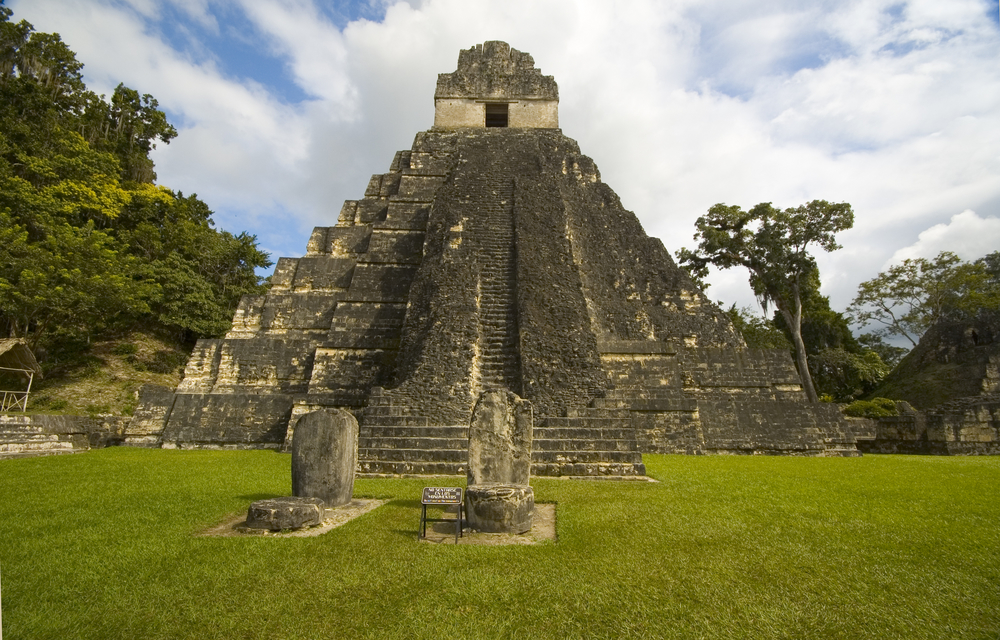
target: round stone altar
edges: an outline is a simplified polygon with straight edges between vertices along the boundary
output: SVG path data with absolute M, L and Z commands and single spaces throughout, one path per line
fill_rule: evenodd
M 278 498 L 256 501 L 249 508 L 245 527 L 253 529 L 268 529 L 275 531 L 290 529 L 295 529 L 322 524 L 325 511 L 325 502 L 319 498 L 303 497 L 283 497 Z
M 490 533 L 506 533 L 521 534 L 531 530 L 534 511 L 534 501 L 533 490 L 530 486 L 501 484 L 470 485 L 466 490 L 466 501 L 467 521 L 473 530 Z

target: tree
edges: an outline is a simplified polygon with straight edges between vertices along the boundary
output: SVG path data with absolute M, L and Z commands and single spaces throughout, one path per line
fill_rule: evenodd
M 995 252 L 973 263 L 966 263 L 952 252 L 941 252 L 932 261 L 924 258 L 907 259 L 859 285 L 858 292 L 848 309 L 855 322 L 864 325 L 875 323 L 883 326 L 873 334 L 880 336 L 902 336 L 914 346 L 927 329 L 942 318 L 971 319 L 985 309 L 996 309 L 1000 300 L 1000 279 L 993 272 L 1000 272 L 1000 252 Z
M 811 275 L 818 270 L 814 258 L 808 253 L 812 244 L 830 252 L 841 247 L 835 242 L 835 233 L 853 227 L 853 212 L 849 204 L 815 200 L 802 206 L 780 210 L 767 203 L 762 203 L 745 212 L 740 207 L 717 204 L 696 221 L 698 248 L 693 252 L 685 248 L 678 251 L 678 260 L 700 276 L 706 273 L 708 263 L 723 269 L 740 266 L 749 270 L 751 286 L 764 307 L 773 304 L 786 323 L 791 334 L 797 365 L 807 397 L 814 402 L 819 400 L 810 375 L 806 348 L 802 338 L 802 296 Z
M 272 264 L 251 234 L 235 235 L 213 228 L 211 209 L 201 200 L 152 184 L 155 175 L 149 154 L 158 140 L 166 143 L 177 134 L 153 98 L 119 84 L 109 103 L 86 88 L 74 53 L 54 34 L 37 33 L 28 22 L 11 23 L 11 11 L 0 2 L 0 337 L 26 337 L 32 345 L 51 352 L 73 342 L 85 343 L 92 335 L 142 326 L 171 329 L 186 339 L 224 334 L 241 295 L 264 292 L 255 269 Z
M 880 336 L 873 333 L 865 333 L 858 337 L 858 343 L 865 348 L 878 354 L 881 359 L 890 370 L 895 367 L 908 352 L 909 350 L 905 348 L 892 345 L 888 343 Z
M 840 402 L 850 401 L 871 392 L 889 373 L 890 367 L 884 363 L 877 352 L 867 349 L 860 350 L 853 352 L 841 347 L 824 349 L 810 356 L 810 366 L 817 388 L 834 400 Z
M 86 107 L 78 125 L 79 131 L 95 149 L 110 151 L 115 154 L 121 164 L 123 180 L 144 183 L 153 183 L 156 177 L 152 161 L 147 155 L 155 148 L 157 139 L 167 145 L 177 134 L 176 129 L 167 121 L 164 113 L 158 109 L 158 101 L 149 94 L 142 95 L 120 83 L 111 98 L 110 105 L 103 97 L 87 92 Z
M 743 337 L 749 348 L 762 349 L 791 349 L 791 344 L 782 331 L 771 321 L 754 313 L 753 309 L 749 307 L 737 308 L 734 303 L 726 312 L 736 328 Z

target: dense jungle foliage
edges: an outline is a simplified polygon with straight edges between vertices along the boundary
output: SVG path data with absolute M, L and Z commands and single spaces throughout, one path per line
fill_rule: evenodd
M 155 184 L 156 175 L 150 153 L 158 143 L 168 144 L 177 134 L 154 98 L 120 84 L 110 98 L 88 90 L 81 76 L 82 65 L 58 34 L 38 33 L 27 21 L 12 22 L 11 11 L 0 3 L 0 337 L 24 337 L 43 363 L 72 358 L 93 341 L 138 330 L 152 331 L 181 342 L 225 332 L 241 295 L 264 290 L 255 269 L 272 264 L 253 235 L 215 230 L 210 209 L 201 199 Z

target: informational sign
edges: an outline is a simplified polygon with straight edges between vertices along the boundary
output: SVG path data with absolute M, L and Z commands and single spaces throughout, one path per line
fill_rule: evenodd
M 462 504 L 462 488 L 458 487 L 425 487 L 423 490 L 421 503 L 424 505 L 435 504 Z

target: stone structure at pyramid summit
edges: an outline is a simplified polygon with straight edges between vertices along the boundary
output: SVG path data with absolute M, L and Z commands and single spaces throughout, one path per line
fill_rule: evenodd
M 865 436 L 831 404 L 808 403 L 788 352 L 749 349 L 729 320 L 673 261 L 660 240 L 648 236 L 576 144 L 558 129 L 558 90 L 554 79 L 535 68 L 532 57 L 498 41 L 461 51 L 457 72 L 438 76 L 434 128 L 417 134 L 411 149 L 397 152 L 387 173 L 373 176 L 362 199 L 346 201 L 334 226 L 315 228 L 303 257 L 278 260 L 267 295 L 244 297 L 225 338 L 198 341 L 177 391 L 148 389 L 125 436 L 127 444 L 158 447 L 287 448 L 301 415 L 327 407 L 352 411 L 359 420 L 358 466 L 361 473 L 465 473 L 470 418 L 475 401 L 485 389 L 510 390 L 534 406 L 533 475 L 641 475 L 643 452 L 822 455 L 858 455 L 855 439 Z

